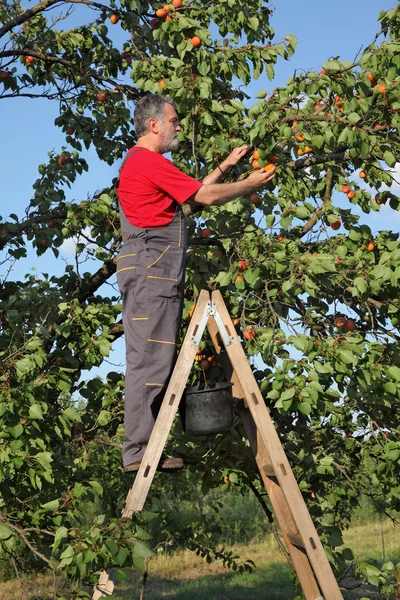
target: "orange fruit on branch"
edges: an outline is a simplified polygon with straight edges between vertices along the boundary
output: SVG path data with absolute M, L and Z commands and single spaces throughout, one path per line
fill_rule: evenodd
M 194 36 L 191 38 L 191 42 L 194 48 L 195 46 L 196 48 L 201 46 L 202 42 L 199 36 Z
M 255 329 L 251 327 L 246 327 L 248 328 L 244 329 L 243 334 L 244 338 L 248 340 L 253 339 L 256 337 L 256 333 Z

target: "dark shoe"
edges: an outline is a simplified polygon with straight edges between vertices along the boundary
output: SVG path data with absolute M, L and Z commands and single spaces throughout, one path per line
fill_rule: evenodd
M 185 465 L 183 459 L 178 457 L 168 457 L 162 456 L 160 461 L 157 467 L 157 471 L 162 472 L 168 473 L 172 473 L 183 469 Z M 141 459 L 128 465 L 124 467 L 124 472 L 135 472 L 139 470 L 141 463 Z

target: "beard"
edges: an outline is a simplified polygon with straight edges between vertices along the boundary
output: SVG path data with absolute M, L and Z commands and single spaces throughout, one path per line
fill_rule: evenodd
M 166 132 L 166 127 L 162 124 L 161 132 L 162 136 L 162 146 L 161 151 L 162 149 L 162 154 L 177 150 L 179 144 L 178 137 L 178 133 L 171 134 Z

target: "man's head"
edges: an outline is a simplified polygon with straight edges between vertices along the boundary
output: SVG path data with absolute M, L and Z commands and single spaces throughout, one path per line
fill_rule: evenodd
M 156 94 L 153 94 L 142 98 L 137 102 L 134 115 L 134 124 L 137 137 L 146 139 L 155 151 L 163 154 L 177 149 L 178 145 L 177 135 L 181 129 L 179 125 L 179 120 L 175 108 L 174 102 L 170 99 Z

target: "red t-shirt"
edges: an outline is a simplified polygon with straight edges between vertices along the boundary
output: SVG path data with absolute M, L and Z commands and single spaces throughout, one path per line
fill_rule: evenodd
M 142 147 L 136 147 L 137 151 L 128 158 L 121 171 L 118 189 L 118 197 L 122 208 L 127 218 L 134 226 L 142 228 L 164 226 L 171 222 L 176 211 L 176 202 L 181 204 L 190 198 L 204 184 L 187 175 L 174 166 L 171 162 L 160 154 Z

